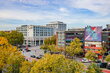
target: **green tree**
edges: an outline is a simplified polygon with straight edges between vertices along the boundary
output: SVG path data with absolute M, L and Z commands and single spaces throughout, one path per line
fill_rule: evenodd
M 86 73 L 103 73 L 101 69 L 102 68 L 100 68 L 95 64 L 94 63 L 91 65 L 89 65 L 87 71 L 86 69 Z
M 10 44 L 18 46 L 18 45 L 22 45 L 24 40 L 23 34 L 20 32 L 16 31 L 12 31 L 12 32 L 8 34 L 7 38 Z
M 0 36 L 3 37 L 7 37 L 7 34 L 9 33 L 2 31 L 0 31 Z
M 64 55 L 52 54 L 54 55 L 46 54 L 45 55 L 42 59 L 38 60 L 32 68 L 30 73 L 48 73 L 46 72 L 51 73 L 80 73 L 84 72 L 84 65 L 81 63 L 77 63 L 77 62 L 72 60 L 66 59 Z
M 0 34 L 1 37 L 5 37 L 11 45 L 16 45 L 14 46 L 22 45 L 24 40 L 23 34 L 21 32 L 15 31 L 7 32 L 1 31 Z
M 74 56 L 79 54 L 83 52 L 82 47 L 81 49 L 82 43 L 81 44 L 80 39 L 76 38 L 75 37 L 73 41 L 71 41 L 71 45 L 66 47 L 66 53 L 71 56 Z
M 107 55 L 105 59 L 107 62 L 110 62 L 110 55 Z
M 92 51 L 88 51 L 85 56 L 85 58 L 87 58 L 89 60 L 96 61 L 96 54 Z

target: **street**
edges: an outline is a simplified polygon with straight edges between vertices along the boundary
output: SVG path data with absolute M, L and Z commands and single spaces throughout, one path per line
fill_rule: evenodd
M 20 52 L 25 56 L 26 60 L 27 59 L 30 61 L 32 61 L 32 59 L 35 59 L 31 57 L 31 55 L 35 55 L 37 57 L 40 55 L 44 55 L 44 52 L 41 48 L 40 50 L 40 46 L 35 46 L 37 47 L 30 47 L 27 49 L 31 50 L 27 52 L 25 49 L 27 48 L 20 48 L 24 50 Z

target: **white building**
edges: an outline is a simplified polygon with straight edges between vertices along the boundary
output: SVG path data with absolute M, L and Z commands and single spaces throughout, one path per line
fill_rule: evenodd
M 56 30 L 54 31 L 65 31 L 66 29 L 66 24 L 62 22 L 58 21 L 54 21 L 56 22 L 51 22 L 47 24 L 46 25 L 46 26 L 55 28 Z M 55 33 L 56 35 L 56 32 Z
M 15 28 L 20 32 L 22 32 L 24 36 L 24 44 L 22 44 L 26 46 L 27 45 L 35 46 L 38 46 L 43 44 L 44 39 L 50 37 L 54 35 L 54 28 L 45 26 L 31 25 L 23 25 L 20 27 Z

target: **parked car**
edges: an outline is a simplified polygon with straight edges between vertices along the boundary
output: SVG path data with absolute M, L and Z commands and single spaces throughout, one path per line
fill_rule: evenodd
M 45 55 L 40 55 L 38 56 L 43 57 Z
M 98 66 L 101 68 L 106 68 L 107 67 L 107 63 L 105 62 L 101 63 L 98 63 Z
M 24 49 L 19 49 L 19 51 L 22 51 Z
M 108 66 L 107 64 L 107 69 L 110 69 L 110 63 Z
M 36 57 L 37 59 L 41 59 L 43 57 L 38 56 L 40 57 Z
M 36 58 L 36 56 L 35 55 L 31 55 L 32 58 Z
M 90 62 L 88 59 L 84 58 L 83 58 L 81 62 L 86 63 Z

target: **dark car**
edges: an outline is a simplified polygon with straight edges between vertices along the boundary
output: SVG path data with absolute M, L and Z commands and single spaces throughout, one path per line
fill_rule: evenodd
M 107 67 L 107 63 L 98 63 L 98 66 L 101 68 L 106 68 Z
M 22 49 L 19 49 L 19 51 L 22 51 Z
M 29 50 L 25 49 L 27 51 L 25 52 L 30 52 L 32 50 L 27 49 Z
M 97 60 L 96 63 L 101 63 L 101 61 L 99 60 Z
M 41 59 L 43 57 L 38 56 L 40 57 L 36 57 L 37 59 Z
M 108 66 L 107 64 L 107 69 L 110 69 L 110 63 Z
M 32 58 L 36 58 L 36 56 L 35 55 L 31 55 Z

